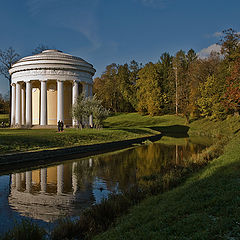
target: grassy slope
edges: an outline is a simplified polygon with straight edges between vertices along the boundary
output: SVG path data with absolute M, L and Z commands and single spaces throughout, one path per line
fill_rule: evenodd
M 119 219 L 116 227 L 101 235 L 96 237 L 96 239 L 115 239 L 189 239 L 240 239 L 240 190 L 239 186 L 240 182 L 240 120 L 236 116 L 225 121 L 216 123 L 205 120 L 198 121 L 191 124 L 190 134 L 199 133 L 217 136 L 221 134 L 232 135 L 232 138 L 226 147 L 223 155 L 213 161 L 205 168 L 187 180 L 182 186 L 178 187 L 173 190 L 161 195 L 147 199 L 137 206 L 132 209 L 129 214 Z
M 159 133 L 158 126 L 167 126 L 172 125 L 177 122 L 179 124 L 184 124 L 184 119 L 179 117 L 171 116 L 153 117 L 153 118 L 146 116 L 141 116 L 135 113 L 130 114 L 122 114 L 108 118 L 105 122 L 105 128 L 100 130 L 92 129 L 85 129 L 81 131 L 77 129 L 65 129 L 63 133 L 59 133 L 54 129 L 33 129 L 29 130 L 25 129 L 0 129 L 0 154 L 11 152 L 35 150 L 51 148 L 66 147 L 98 143 L 105 142 L 122 140 L 140 137 Z M 173 128 L 178 129 L 178 126 Z

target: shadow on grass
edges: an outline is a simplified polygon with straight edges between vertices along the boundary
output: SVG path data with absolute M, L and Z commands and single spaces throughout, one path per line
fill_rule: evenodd
M 178 138 L 189 137 L 188 132 L 189 128 L 188 126 L 180 125 L 173 125 L 171 126 L 162 126 L 150 127 L 150 129 L 160 132 L 164 136 L 166 136 Z
M 137 134 L 150 134 L 153 132 L 146 130 L 142 129 L 138 129 L 130 128 L 132 129 L 128 128 L 118 128 L 118 130 L 126 131 L 127 132 Z
M 104 124 L 104 128 L 110 128 L 133 127 L 146 127 L 146 126 L 159 124 L 160 121 L 157 119 L 153 119 L 149 120 L 149 119 L 146 120 L 142 119 L 142 121 L 138 121 L 133 119 L 130 120 L 125 119 L 115 122 L 105 122 Z M 161 123 L 166 122 L 167 122 L 167 120 L 161 119 Z

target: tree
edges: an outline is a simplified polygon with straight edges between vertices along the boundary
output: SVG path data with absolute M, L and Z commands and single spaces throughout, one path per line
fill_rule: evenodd
M 107 117 L 109 115 L 109 111 L 105 109 L 102 105 L 100 100 L 97 99 L 95 95 L 92 97 L 87 97 L 86 98 L 84 94 L 81 94 L 78 98 L 76 102 L 73 107 L 72 112 L 73 117 L 78 120 L 79 125 L 80 129 L 82 129 L 84 124 L 84 120 L 88 118 L 91 114 L 93 117 L 94 128 L 98 128 L 102 127 L 103 122 Z
M 48 46 L 43 44 L 39 44 L 33 51 L 32 54 L 35 54 L 33 55 L 38 54 L 45 50 L 48 50 L 50 48 Z
M 240 110 L 240 59 L 237 59 L 234 64 L 233 69 L 230 76 L 228 77 L 227 78 L 226 84 L 225 101 L 224 99 L 225 104 L 230 112 L 239 112 Z
M 160 77 L 161 81 L 160 79 L 162 90 L 162 91 L 166 96 L 166 100 L 163 108 L 163 112 L 165 113 L 169 113 L 173 111 L 173 99 L 172 95 L 175 90 L 173 78 L 172 73 L 172 64 L 173 58 L 169 53 L 165 52 L 160 56 L 160 60 L 159 61 L 156 65 L 157 66 Z
M 128 64 L 123 64 L 125 65 L 119 65 L 118 67 L 118 71 L 116 77 L 116 84 L 118 84 L 118 86 L 119 92 L 122 97 L 122 99 L 120 103 L 119 101 L 119 106 L 121 103 L 121 110 L 125 112 L 133 112 L 136 107 L 136 89 L 135 85 L 131 80 L 131 73 L 129 69 Z
M 0 114 L 4 114 L 9 113 L 9 100 L 5 99 L 0 93 Z
M 12 47 L 10 47 L 5 51 L 0 50 L 0 74 L 4 76 L 8 81 L 9 82 L 10 96 L 10 102 L 9 104 L 10 110 L 9 112 L 11 117 L 11 100 L 12 98 L 11 83 L 11 77 L 9 73 L 9 69 L 11 68 L 13 64 L 19 60 L 20 56 Z M 10 117 L 10 119 L 11 122 L 11 119 Z
M 217 79 L 214 75 L 207 77 L 207 80 L 199 85 L 200 97 L 197 102 L 202 117 L 210 117 L 214 119 L 221 119 L 225 117 L 226 112 L 224 108 L 223 102 L 224 98 L 223 96 L 224 90 L 224 84 L 221 83 L 218 78 Z
M 94 78 L 94 86 L 93 90 L 96 95 L 97 99 L 101 100 L 104 107 L 114 112 L 133 112 L 136 108 L 136 81 L 135 70 L 131 72 L 127 64 L 121 65 L 117 65 L 114 63 L 107 66 L 105 72 L 98 78 Z M 133 66 L 136 67 L 137 65 Z
M 236 59 L 240 57 L 240 46 L 239 42 L 240 40 L 240 34 L 231 28 L 228 29 L 223 31 L 224 36 L 223 39 L 220 40 L 221 49 L 221 53 L 224 55 L 226 60 L 230 63 L 234 62 Z
M 187 98 L 186 93 L 187 95 L 188 86 L 189 82 L 185 80 L 187 80 L 186 73 L 187 75 L 187 69 L 188 65 L 186 56 L 184 51 L 182 50 L 181 50 L 177 52 L 173 60 L 173 64 L 175 72 L 175 96 L 176 114 L 177 114 L 181 111 L 182 113 L 186 106 L 186 101 L 185 101 Z
M 138 111 L 143 114 L 157 115 L 161 114 L 166 100 L 166 95 L 162 92 L 160 75 L 158 71 L 157 66 L 150 62 L 150 63 L 147 64 L 140 70 L 138 75 L 139 77 L 136 84 L 137 88 L 137 89 Z

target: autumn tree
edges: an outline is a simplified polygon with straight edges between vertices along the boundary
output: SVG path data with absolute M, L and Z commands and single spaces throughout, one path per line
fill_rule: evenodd
M 228 77 L 227 78 L 226 85 L 226 89 L 224 102 L 229 112 L 234 113 L 239 113 L 240 109 L 240 59 L 238 58 L 235 62 L 230 76 Z
M 118 102 L 120 101 L 119 96 L 118 86 L 116 82 L 117 69 L 117 65 L 114 63 L 112 64 L 107 66 L 106 69 L 101 76 L 101 77 L 95 79 L 94 82 L 94 86 L 93 91 L 96 95 L 97 98 L 102 101 L 103 106 L 107 109 L 112 110 L 110 111 L 116 112 L 120 111 Z
M 122 65 L 112 64 L 107 66 L 105 72 L 99 77 L 94 79 L 94 86 L 93 90 L 99 100 L 101 100 L 104 107 L 114 112 L 132 112 L 136 110 L 137 103 L 136 98 L 136 88 L 137 74 L 139 70 L 139 64 L 135 61 L 131 61 L 130 66 L 127 64 Z
M 225 56 L 225 58 L 230 64 L 240 57 L 240 43 L 239 45 L 240 38 L 240 34 L 231 28 L 228 29 L 223 31 L 223 33 L 224 37 L 220 40 L 221 49 L 221 53 Z

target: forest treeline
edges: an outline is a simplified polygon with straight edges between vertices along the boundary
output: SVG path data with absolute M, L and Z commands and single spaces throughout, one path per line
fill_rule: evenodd
M 136 111 L 142 114 L 158 115 L 175 113 L 184 115 L 189 119 L 193 119 L 206 116 L 216 119 L 224 119 L 229 114 L 239 114 L 240 102 L 240 36 L 237 32 L 231 29 L 224 30 L 222 38 L 219 42 L 221 46 L 221 53 L 212 52 L 208 58 L 202 59 L 198 58 L 196 53 L 192 48 L 187 52 L 180 50 L 173 56 L 166 52 L 161 55 L 159 61 L 155 63 L 150 62 L 143 66 L 134 60 L 127 64 L 120 65 L 115 63 L 108 65 L 102 75 L 94 79 L 94 92 L 97 98 L 102 101 L 103 106 L 113 112 L 132 112 Z

